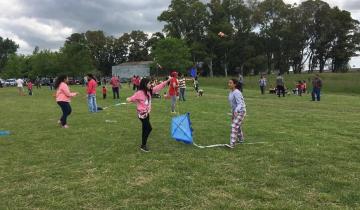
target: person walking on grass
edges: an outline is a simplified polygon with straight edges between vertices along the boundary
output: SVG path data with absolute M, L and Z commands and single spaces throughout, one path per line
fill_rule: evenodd
M 110 83 L 112 87 L 113 97 L 113 99 L 119 99 L 119 94 L 120 82 L 119 78 L 114 75 L 113 76 L 111 79 Z
M 79 94 L 76 92 L 70 92 L 70 90 L 67 84 L 68 82 L 68 78 L 66 75 L 62 75 L 58 77 L 57 78 L 55 82 L 56 95 L 56 101 L 58 105 L 59 105 L 61 109 L 63 114 L 58 122 L 62 127 L 63 128 L 68 128 L 67 119 L 67 117 L 71 114 L 72 110 L 70 105 L 71 99 L 71 98 L 76 96 Z
M 29 96 L 32 96 L 33 95 L 32 91 L 33 87 L 33 85 L 30 79 L 29 82 L 27 84 L 28 92 Z
M 105 101 L 107 94 L 107 90 L 106 86 L 103 86 L 102 89 L 103 98 Z
M 172 79 L 170 80 L 169 89 L 169 95 L 171 99 L 171 113 L 173 114 L 177 113 L 175 112 L 176 104 L 176 100 L 177 100 L 179 84 L 177 78 L 178 74 L 175 71 L 171 73 Z
M 241 86 L 236 79 L 232 79 L 228 81 L 228 86 L 230 90 L 230 91 L 228 99 L 232 109 L 232 120 L 231 129 L 230 140 L 230 144 L 226 145 L 226 146 L 230 148 L 234 148 L 236 143 L 243 143 L 244 141 L 244 135 L 242 129 L 242 123 L 246 115 L 246 107 L 245 103 L 244 98 L 240 90 L 240 86 Z
M 24 84 L 24 80 L 20 78 L 16 80 L 18 91 L 20 96 L 24 96 L 23 86 Z
M 267 81 L 265 77 L 265 76 L 262 75 L 259 81 L 259 85 L 261 92 L 262 96 L 263 95 L 265 94 L 265 90 L 267 85 Z
M 179 87 L 180 91 L 179 94 L 179 101 L 185 101 L 185 97 L 186 83 L 186 79 L 180 72 L 179 74 L 179 78 L 178 83 L 179 81 Z
M 167 84 L 171 79 L 171 78 L 152 88 L 151 89 L 151 84 L 149 79 L 145 78 L 143 78 L 140 83 L 139 90 L 132 96 L 126 99 L 128 103 L 129 102 L 136 103 L 137 105 L 137 111 L 138 117 L 142 124 L 142 142 L 140 148 L 143 152 L 149 152 L 149 148 L 147 146 L 147 141 L 150 134 L 152 130 L 152 127 L 150 123 L 150 118 L 152 93 L 155 92 L 160 92 Z
M 285 97 L 285 82 L 283 76 L 282 77 L 281 73 L 279 73 L 277 79 L 276 77 L 277 93 L 277 94 L 279 98 L 282 93 L 283 97 Z
M 322 81 L 317 73 L 316 75 L 312 82 L 313 88 L 311 96 L 312 94 L 312 101 L 315 101 L 315 97 L 317 101 L 320 101 L 321 90 L 322 86 Z
M 87 87 L 87 94 L 88 106 L 89 112 L 94 113 L 98 111 L 97 109 L 96 94 L 97 83 L 95 78 L 92 74 L 88 74 L 87 76 L 88 80 Z

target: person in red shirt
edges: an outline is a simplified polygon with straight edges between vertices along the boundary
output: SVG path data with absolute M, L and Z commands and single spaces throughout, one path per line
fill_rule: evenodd
M 107 93 L 107 91 L 106 86 L 103 86 L 102 91 L 103 95 L 103 99 L 106 99 Z
M 133 89 L 135 92 L 136 87 L 135 83 L 136 77 L 134 74 L 132 78 L 131 77 L 131 82 L 133 85 Z
M 95 78 L 92 74 L 88 74 L 87 77 L 88 79 L 87 88 L 88 104 L 89 112 L 93 112 L 92 113 L 99 111 L 97 110 L 96 95 L 96 91 L 97 83 Z
M 28 87 L 28 92 L 31 97 L 32 95 L 32 93 L 33 85 L 31 81 L 32 80 L 30 80 L 27 85 Z
M 113 99 L 119 99 L 119 91 L 120 83 L 120 79 L 114 75 L 113 76 L 110 82 L 110 83 L 112 87 L 113 97 Z
M 136 76 L 135 81 L 136 92 L 138 89 L 139 91 L 140 82 L 141 80 L 139 76 Z
M 169 84 L 169 95 L 171 99 L 171 113 L 176 113 L 175 110 L 176 102 L 178 94 L 178 88 L 179 86 L 177 78 L 178 73 L 174 71 L 171 75 L 172 77 Z
M 297 92 L 299 96 L 302 96 L 303 89 L 303 85 L 302 81 L 298 81 L 298 84 L 296 85 L 297 87 Z

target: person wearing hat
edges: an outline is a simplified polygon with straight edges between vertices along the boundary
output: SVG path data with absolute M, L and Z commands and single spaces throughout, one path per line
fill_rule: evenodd
M 178 94 L 178 88 L 179 86 L 177 78 L 178 75 L 176 71 L 175 71 L 171 73 L 171 77 L 172 77 L 170 81 L 169 88 L 169 95 L 171 99 L 171 113 L 175 114 L 176 113 L 175 111 L 176 101 Z

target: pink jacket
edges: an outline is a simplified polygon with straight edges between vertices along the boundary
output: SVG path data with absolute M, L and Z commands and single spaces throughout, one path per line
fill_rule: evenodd
M 87 87 L 87 94 L 96 94 L 96 92 L 97 82 L 93 79 L 92 79 L 88 82 Z
M 70 92 L 68 85 L 66 83 L 62 82 L 58 88 L 56 92 L 56 101 L 67 102 L 71 102 L 71 98 L 77 95 L 75 94 L 77 93 L 74 93 Z
M 137 111 L 139 114 L 150 113 L 151 109 L 151 96 L 148 92 L 148 96 L 145 95 L 144 91 L 140 90 L 130 97 L 130 101 L 137 104 Z M 158 92 L 165 87 L 168 81 L 165 81 L 160 84 L 156 86 L 153 88 L 153 92 Z

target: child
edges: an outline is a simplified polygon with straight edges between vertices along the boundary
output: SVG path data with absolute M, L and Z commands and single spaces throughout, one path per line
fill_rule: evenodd
M 230 148 L 234 148 L 236 143 L 243 143 L 244 141 L 244 137 L 243 132 L 241 126 L 246 114 L 246 107 L 245 103 L 244 98 L 240 90 L 240 85 L 236 79 L 232 79 L 228 81 L 228 86 L 230 90 L 230 91 L 228 99 L 232 109 L 232 120 L 230 140 L 230 144 L 225 146 Z
M 28 90 L 29 96 L 32 96 L 32 91 L 33 85 L 31 81 L 32 80 L 30 80 L 27 85 L 28 86 Z
M 145 152 L 149 152 L 149 150 L 147 146 L 147 140 L 152 130 L 151 124 L 150 123 L 150 119 L 152 92 L 160 92 L 164 87 L 165 89 L 166 84 L 170 81 L 171 77 L 166 81 L 165 81 L 151 89 L 151 85 L 149 79 L 145 78 L 142 79 L 140 83 L 139 90 L 132 96 L 128 98 L 127 97 L 127 102 L 137 103 L 137 109 L 138 117 L 142 124 L 142 143 L 140 147 L 141 151 Z
M 102 87 L 103 99 L 106 99 L 107 94 L 107 90 L 105 86 Z
M 178 75 L 177 72 L 173 72 L 171 73 L 172 79 L 170 80 L 169 91 L 169 95 L 171 99 L 171 112 L 172 114 L 176 114 L 175 110 L 177 97 L 178 95 L 178 90 L 179 84 L 177 78 Z
M 197 93 L 198 93 L 199 87 L 199 83 L 197 75 L 194 79 L 194 88 Z
M 70 104 L 71 98 L 76 96 L 79 94 L 77 93 L 70 92 L 68 85 L 67 86 L 68 81 L 68 77 L 64 75 L 60 75 L 56 80 L 55 83 L 56 95 L 56 99 L 57 103 L 61 108 L 63 114 L 58 122 L 62 127 L 63 128 L 68 128 L 67 121 L 67 117 L 71 114 L 72 110 Z

